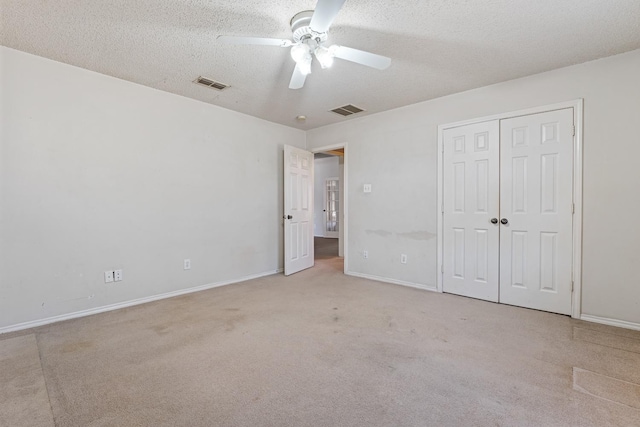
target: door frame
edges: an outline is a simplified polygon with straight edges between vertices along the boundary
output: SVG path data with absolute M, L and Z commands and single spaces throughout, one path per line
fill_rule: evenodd
M 573 107 L 573 115 L 575 130 L 574 143 L 573 198 L 574 210 L 572 230 L 573 237 L 572 272 L 573 291 L 571 316 L 579 319 L 581 314 L 582 266 L 582 221 L 583 199 L 583 105 L 585 101 L 581 98 L 575 100 L 509 112 L 446 124 L 438 126 L 437 203 L 439 211 L 437 218 L 437 267 L 439 272 L 437 276 L 437 291 L 443 293 L 443 263 L 444 203 L 444 130 L 487 121 L 500 120 L 564 109 Z
M 341 143 L 325 146 L 315 148 L 310 150 L 313 154 L 344 148 L 343 165 L 343 176 L 342 185 L 344 202 L 342 207 L 342 221 L 340 225 L 343 229 L 343 254 L 344 266 L 343 271 L 345 274 L 348 270 L 348 193 L 348 144 L 345 142 Z

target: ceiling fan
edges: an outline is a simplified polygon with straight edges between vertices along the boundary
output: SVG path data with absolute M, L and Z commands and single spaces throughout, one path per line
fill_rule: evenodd
M 338 58 L 381 70 L 388 68 L 391 62 L 390 58 L 364 51 L 343 46 L 333 45 L 326 47 L 322 44 L 327 41 L 330 26 L 344 4 L 345 0 L 318 0 L 315 11 L 302 11 L 293 16 L 290 23 L 293 34 L 293 40 L 269 38 L 233 36 L 218 36 L 217 41 L 227 44 L 269 45 L 267 46 L 291 47 L 291 55 L 296 64 L 289 85 L 289 89 L 299 89 L 303 87 L 306 77 L 311 71 L 311 65 L 314 55 L 323 69 L 330 67 L 333 63 L 334 58 Z

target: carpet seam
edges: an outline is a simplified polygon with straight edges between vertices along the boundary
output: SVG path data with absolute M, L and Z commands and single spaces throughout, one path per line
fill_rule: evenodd
M 36 346 L 38 350 L 39 361 L 43 377 L 43 380 L 45 384 L 45 389 L 47 393 L 47 398 L 49 405 L 50 412 L 54 427 L 58 426 L 54 413 L 50 397 L 49 388 L 47 379 L 42 361 L 42 352 L 39 341 L 38 337 L 38 333 L 34 332 L 34 337 L 36 342 Z
M 640 341 L 634 338 L 625 337 L 624 335 L 611 334 L 604 332 L 583 328 L 578 327 L 574 327 L 572 336 L 572 340 L 575 341 L 583 342 L 608 348 L 621 351 L 637 354 L 640 354 L 640 352 L 619 347 L 613 346 L 614 345 L 605 344 L 581 338 L 576 338 L 575 333 L 575 329 L 581 329 L 594 332 L 599 333 L 607 334 L 616 337 L 627 339 L 634 341 Z
M 576 329 L 580 329 L 592 332 L 600 333 L 609 335 L 622 338 L 634 340 L 640 342 L 640 337 L 636 338 L 637 337 L 630 337 L 625 335 L 615 334 L 610 332 L 597 330 L 598 329 L 593 329 L 580 326 L 573 326 L 574 330 Z

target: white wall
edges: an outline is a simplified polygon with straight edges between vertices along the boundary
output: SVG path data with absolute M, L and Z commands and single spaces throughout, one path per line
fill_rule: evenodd
M 329 178 L 339 178 L 339 157 L 335 156 L 330 157 L 314 159 L 314 235 L 317 236 L 323 237 L 325 232 L 325 212 L 323 211 L 325 208 L 325 180 Z
M 0 156 L 0 328 L 132 300 L 208 284 L 234 280 L 251 275 L 273 272 L 282 267 L 282 144 L 305 147 L 304 132 L 53 61 L 0 47 L 2 118 Z M 103 271 L 118 268 L 124 270 L 124 282 L 104 284 Z M 183 258 L 191 258 L 192 270 L 183 271 Z
M 583 216 L 583 314 L 640 324 L 640 284 L 638 270 L 640 263 L 640 200 L 638 189 L 640 181 L 640 134 L 635 128 L 640 110 L 640 49 L 628 53 L 474 90 L 312 130 L 307 132 L 307 149 L 347 142 L 349 156 L 348 175 L 349 213 L 348 247 L 349 271 L 404 281 L 432 288 L 436 287 L 437 153 L 437 125 L 533 107 L 584 98 L 584 193 Z M 409 263 L 403 266 L 399 261 L 401 252 L 409 255 Z M 363 183 L 372 183 L 372 194 L 363 194 Z M 369 250 L 369 260 L 364 260 L 361 254 L 364 249 Z

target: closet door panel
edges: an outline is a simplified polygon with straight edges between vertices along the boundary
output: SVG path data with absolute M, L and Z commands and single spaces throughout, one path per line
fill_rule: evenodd
M 499 226 L 491 222 L 492 218 L 498 218 L 499 200 L 499 123 L 497 120 L 444 130 L 444 201 L 443 280 L 443 290 L 446 292 L 498 302 Z
M 501 212 L 500 239 L 500 302 L 564 314 L 571 314 L 572 235 L 573 179 L 573 108 L 513 118 L 500 121 L 500 208 Z

